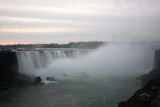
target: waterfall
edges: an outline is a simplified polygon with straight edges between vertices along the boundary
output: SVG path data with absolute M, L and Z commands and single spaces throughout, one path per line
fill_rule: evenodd
M 58 49 L 57 50 L 53 49 L 39 49 L 37 50 L 24 50 L 16 51 L 17 56 L 18 60 L 19 72 L 24 73 L 28 75 L 33 75 L 36 71 L 38 69 L 42 68 L 46 68 L 49 64 L 54 63 L 55 60 L 65 58 L 78 58 L 82 57 L 82 55 L 86 54 L 90 51 L 89 50 L 81 49 L 60 49 L 62 50 Z
M 17 55 L 19 68 L 19 72 L 21 72 L 27 74 L 31 76 L 35 74 L 34 76 L 39 76 L 44 77 L 44 78 L 53 76 L 54 78 L 58 78 L 62 79 L 64 78 L 63 74 L 68 76 L 64 76 L 71 79 L 74 76 L 84 75 L 88 75 L 92 77 L 100 78 L 104 76 L 113 77 L 134 76 L 141 75 L 148 72 L 153 69 L 153 63 L 154 53 L 156 49 L 156 44 L 144 44 L 124 43 L 112 43 L 104 46 L 95 50 L 75 49 L 46 49 L 24 50 L 18 50 L 16 51 Z M 76 59 L 77 60 L 72 60 L 72 59 Z M 83 58 L 81 57 L 84 56 Z
M 153 52 L 151 51 L 148 52 L 149 54 L 144 55 L 144 72 L 147 73 L 151 71 L 152 69 L 153 71 L 154 65 L 154 50 Z

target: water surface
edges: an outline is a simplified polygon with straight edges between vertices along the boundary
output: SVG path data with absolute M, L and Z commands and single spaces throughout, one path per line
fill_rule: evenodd
M 59 81 L 56 83 L 49 83 L 44 85 L 40 85 L 36 86 L 36 85 L 22 87 L 4 92 L 0 92 L 0 107 L 117 107 L 118 103 L 122 101 L 126 100 L 133 95 L 136 90 L 140 88 L 139 81 L 134 78 L 108 79 L 91 79 L 87 80 L 82 78 L 82 80 L 71 80 Z

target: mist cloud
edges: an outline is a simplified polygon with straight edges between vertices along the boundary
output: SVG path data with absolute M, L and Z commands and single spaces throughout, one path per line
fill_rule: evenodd
M 57 60 L 50 65 L 46 68 L 42 69 L 39 69 L 36 74 L 36 75 L 45 76 L 43 77 L 51 76 L 55 77 L 57 79 L 73 79 L 79 77 L 81 78 L 79 79 L 86 78 L 107 78 L 118 77 L 122 78 L 127 77 L 137 77 L 152 70 L 154 65 L 154 52 L 158 47 L 159 44 L 155 43 L 149 43 L 151 42 L 147 43 L 112 43 L 105 45 L 105 46 L 93 51 L 93 52 L 88 55 L 83 57 L 83 58 L 72 60 L 74 59 L 63 59 Z M 64 77 L 63 74 L 69 75 L 67 76 L 69 77 Z

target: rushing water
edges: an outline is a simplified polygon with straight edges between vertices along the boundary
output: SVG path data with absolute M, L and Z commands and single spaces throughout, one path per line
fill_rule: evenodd
M 39 49 L 37 50 L 32 51 L 30 50 L 26 50 L 16 51 L 17 55 L 19 68 L 19 72 L 32 76 L 34 73 L 35 75 L 36 70 L 43 68 L 45 68 L 52 63 L 58 59 L 72 58 L 76 58 L 77 59 L 88 53 L 89 53 L 90 50 L 82 49 L 77 50 L 79 49 Z

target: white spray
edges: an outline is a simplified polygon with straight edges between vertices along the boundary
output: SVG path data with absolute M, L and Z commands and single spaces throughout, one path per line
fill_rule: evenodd
M 153 68 L 153 64 L 154 52 L 157 48 L 158 47 L 154 47 L 158 44 L 142 43 L 137 43 L 139 44 L 133 43 L 110 43 L 94 51 L 87 55 L 84 55 L 84 57 L 71 59 L 72 58 L 66 57 L 64 56 L 67 54 L 61 55 L 64 57 L 58 57 L 57 60 L 52 59 L 53 60 L 49 61 L 48 60 L 50 60 L 49 55 L 47 54 L 43 56 L 45 58 L 42 60 L 47 60 L 48 61 L 44 63 L 48 66 L 46 67 L 39 67 L 41 68 L 35 70 L 34 74 L 43 78 L 49 77 L 53 77 L 57 79 L 71 79 L 79 77 L 86 77 L 86 78 L 90 77 L 94 78 L 111 77 L 121 77 L 134 76 L 141 75 L 141 74 L 149 72 Z M 19 60 L 23 59 L 24 60 L 26 59 L 25 55 L 20 54 L 18 58 Z M 30 62 L 32 62 L 36 59 L 30 58 L 34 60 Z M 36 58 L 37 54 L 33 57 Z M 33 64 L 29 62 L 32 66 Z M 29 55 L 29 57 L 31 56 L 33 55 Z M 24 69 L 23 66 L 22 69 Z M 22 62 L 24 61 L 19 61 Z

